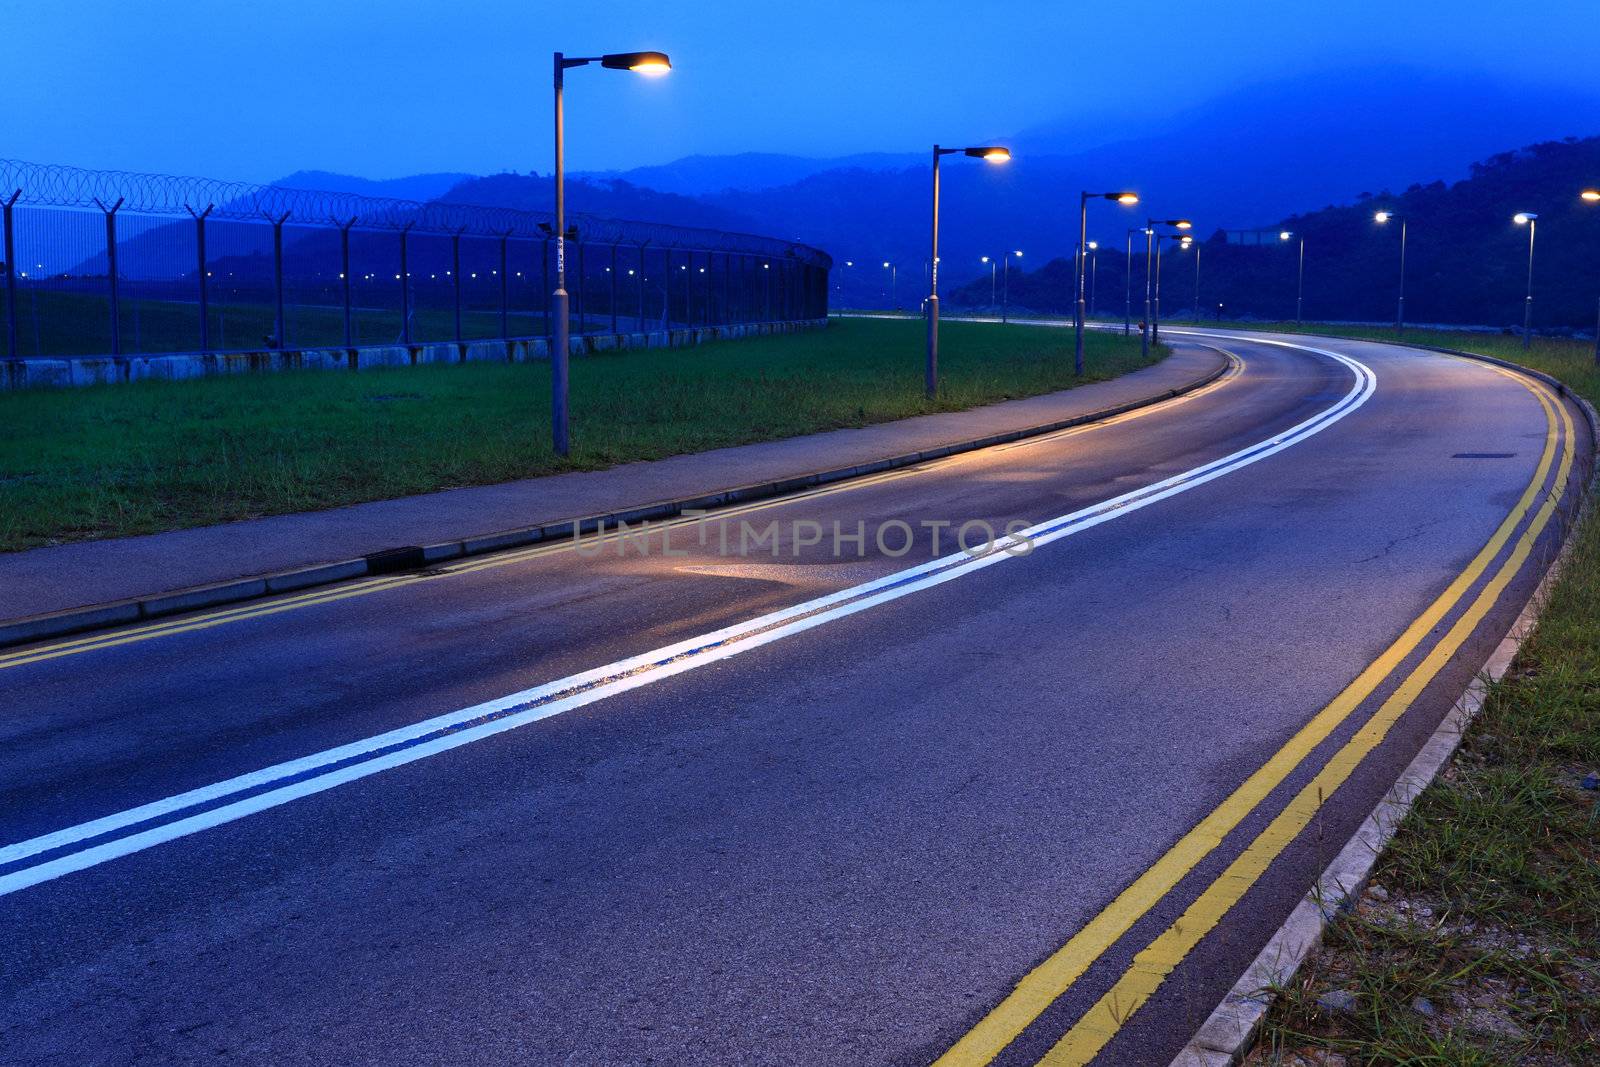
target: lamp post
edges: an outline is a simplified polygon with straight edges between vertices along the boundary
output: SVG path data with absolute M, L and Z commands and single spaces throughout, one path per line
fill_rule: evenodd
M 1298 273 L 1295 322 L 1298 326 L 1302 322 L 1305 243 L 1304 235 L 1300 234 L 1298 244 Z M 1281 231 L 1279 235 L 1280 241 L 1288 241 L 1296 235 L 1290 231 Z
M 1403 332 L 1404 315 L 1405 267 L 1407 236 L 1407 218 L 1388 211 L 1377 211 L 1374 216 L 1375 221 L 1381 224 L 1397 218 L 1401 223 L 1399 279 L 1399 291 L 1397 309 L 1396 330 L 1397 336 Z
M 929 399 L 937 394 L 937 367 L 939 314 L 938 295 L 940 179 L 940 162 L 943 156 L 960 153 L 968 157 L 979 158 L 993 164 L 1003 164 L 1012 158 L 1009 149 L 993 145 L 962 148 L 945 148 L 935 144 L 932 151 L 931 248 L 929 275 L 929 295 L 927 305 L 927 334 L 925 376 L 925 390 Z
M 1159 239 L 1155 226 L 1167 226 L 1181 231 L 1192 228 L 1192 224 L 1188 219 L 1148 220 L 1144 231 L 1146 238 L 1146 264 L 1145 317 L 1141 332 L 1141 355 L 1147 359 L 1150 345 L 1157 342 L 1155 320 L 1159 305 L 1159 285 L 1158 274 L 1153 275 L 1153 269 L 1158 270 L 1159 260 Z M 1156 284 L 1156 295 L 1152 303 L 1152 281 L 1154 277 Z
M 1097 275 L 1098 241 L 1089 241 L 1087 246 L 1090 259 L 1089 299 L 1088 310 L 1089 317 L 1093 317 L 1096 311 L 1097 303 Z
M 1533 300 L 1533 289 L 1534 248 L 1536 229 L 1537 213 L 1520 212 L 1513 216 L 1514 223 L 1528 226 L 1529 237 L 1528 246 L 1527 284 L 1524 310 L 1523 347 L 1526 351 L 1530 347 L 1531 329 L 1531 315 Z
M 1195 254 L 1194 314 L 1196 324 L 1200 324 L 1200 277 L 1202 244 L 1198 241 L 1192 241 Z M 1187 237 L 1183 240 L 1183 247 L 1188 248 L 1191 243 Z
M 1011 254 L 1005 257 L 1004 267 L 1002 271 L 1002 323 L 1008 322 L 1009 300 L 1009 261 L 1013 256 L 1019 258 L 1023 256 L 1023 251 L 1014 249 Z
M 1129 336 L 1131 332 L 1131 293 L 1133 238 L 1134 233 L 1144 233 L 1143 228 L 1128 228 L 1126 236 L 1125 268 L 1125 313 L 1124 336 Z
M 980 261 L 991 266 L 991 309 L 997 302 L 997 265 L 994 259 L 988 256 L 983 256 Z
M 1098 193 L 1082 191 L 1080 195 L 1080 222 L 1076 276 L 1074 373 L 1081 376 L 1084 369 L 1084 352 L 1083 343 L 1085 312 L 1085 286 L 1083 253 L 1087 246 L 1087 204 L 1090 199 L 1105 199 L 1129 206 L 1140 202 L 1137 194 L 1129 191 Z
M 1580 200 L 1591 203 L 1600 202 L 1600 188 L 1586 188 L 1580 192 Z M 1597 302 L 1597 320 L 1594 357 L 1595 364 L 1600 367 L 1600 302 Z
M 557 280 L 552 303 L 555 318 L 550 355 L 552 383 L 552 430 L 554 451 L 561 456 L 568 456 L 570 448 L 568 417 L 569 326 L 569 305 L 565 282 L 564 246 L 566 237 L 564 193 L 564 76 L 566 70 L 597 62 L 606 69 L 628 70 L 647 75 L 661 75 L 671 70 L 670 60 L 663 52 L 645 51 L 602 55 L 598 57 L 568 57 L 560 52 L 554 52 L 554 132 L 555 150 L 554 183 L 555 208 L 552 232 L 556 245 Z
M 897 266 L 888 261 L 884 261 L 882 265 L 884 269 L 888 269 L 891 273 L 891 304 L 894 309 L 898 311 L 897 286 Z

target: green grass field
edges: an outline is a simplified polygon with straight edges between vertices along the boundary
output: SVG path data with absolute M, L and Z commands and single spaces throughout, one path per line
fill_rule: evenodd
M 1053 328 L 951 323 L 942 328 L 942 390 L 936 403 L 923 397 L 923 328 L 920 322 L 846 320 L 809 333 L 589 357 L 572 363 L 573 455 L 562 461 L 549 448 L 549 365 L 476 363 L 343 373 L 304 372 L 0 394 L 0 550 L 173 529 L 613 464 L 878 422 L 1048 392 L 1119 375 L 1143 365 L 1136 340 L 1090 335 L 1084 378 L 1072 375 L 1072 332 Z
M 1600 793 L 1582 788 L 1585 775 L 1600 770 L 1600 518 L 1592 511 L 1572 534 L 1572 553 L 1545 606 L 1537 629 L 1470 728 L 1454 761 L 1422 795 L 1375 868 L 1373 885 L 1354 911 L 1335 919 L 1325 944 L 1290 988 L 1279 991 L 1250 1064 L 1593 1065 L 1600 1059 Z M 1553 374 L 1592 402 L 1600 403 L 1600 382 L 1590 342 L 1535 340 L 1529 352 L 1509 336 L 1408 331 L 1406 340 L 1500 356 Z M 1377 330 L 1370 335 L 1385 340 L 1394 332 Z

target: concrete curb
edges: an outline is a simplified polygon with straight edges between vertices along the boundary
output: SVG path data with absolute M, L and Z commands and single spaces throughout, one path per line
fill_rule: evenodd
M 0 622 L 0 648 L 250 600 L 358 578 L 417 569 L 438 562 L 502 551 L 594 532 L 602 526 L 675 518 L 687 511 L 706 510 L 779 497 L 805 489 L 852 479 L 1096 422 L 1185 395 L 1220 379 L 1234 362 L 1229 356 L 1210 372 L 1182 386 L 1119 405 L 1052 422 L 861 464 L 655 503 L 612 513 L 572 518 L 429 545 L 383 549 L 361 557 L 136 598 Z M 1218 346 L 1199 342 L 1203 346 L 1227 356 Z
M 1178 1055 L 1168 1067 L 1229 1067 L 1240 1062 L 1253 1047 L 1258 1030 L 1273 999 L 1272 989 L 1287 985 L 1319 944 L 1335 916 L 1355 906 L 1381 854 L 1418 797 L 1450 762 L 1468 727 L 1485 702 L 1491 686 L 1502 679 L 1533 630 L 1571 551 L 1570 533 L 1590 512 L 1590 496 L 1600 482 L 1600 470 L 1590 469 L 1578 514 L 1563 533 L 1563 545 L 1504 638 L 1500 641 L 1479 673 L 1403 772 Z M 1583 412 L 1595 446 L 1600 448 L 1600 420 L 1593 405 L 1545 373 L 1494 357 L 1412 343 L 1374 341 L 1457 356 L 1506 367 L 1554 386 L 1560 396 L 1574 400 Z M 1369 343 L 1373 339 L 1308 334 Z

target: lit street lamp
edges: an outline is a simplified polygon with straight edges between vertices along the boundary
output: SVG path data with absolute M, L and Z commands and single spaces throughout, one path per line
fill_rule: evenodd
M 1401 223 L 1399 281 L 1399 292 L 1397 308 L 1396 331 L 1398 336 L 1403 330 L 1404 316 L 1405 264 L 1407 236 L 1407 218 L 1388 211 L 1377 211 L 1374 216 L 1375 221 L 1381 224 L 1397 218 Z
M 1141 342 L 1142 356 L 1147 359 L 1150 345 L 1158 342 L 1156 321 L 1159 311 L 1159 242 L 1161 236 L 1174 236 L 1165 234 L 1157 235 L 1155 227 L 1159 225 L 1182 231 L 1192 228 L 1192 223 L 1186 219 L 1155 220 L 1148 218 L 1145 229 L 1146 243 L 1145 322 L 1141 332 Z M 1153 302 L 1152 295 L 1152 279 L 1156 287 Z
M 895 310 L 898 310 L 897 285 L 897 266 L 888 261 L 884 261 L 882 265 L 884 269 L 888 269 L 891 273 L 891 304 Z
M 1137 194 L 1129 191 L 1100 193 L 1081 191 L 1080 196 L 1080 225 L 1076 271 L 1075 344 L 1074 373 L 1081 376 L 1084 369 L 1084 354 L 1083 343 L 1085 310 L 1085 286 L 1083 252 L 1087 246 L 1087 204 L 1090 199 L 1107 199 L 1126 206 L 1136 205 L 1139 201 Z
M 1580 199 L 1589 203 L 1600 202 L 1600 189 L 1594 188 L 1588 188 L 1580 191 Z M 1596 365 L 1600 367 L 1600 303 L 1597 303 L 1597 319 L 1594 361 Z
M 968 157 L 979 158 L 993 164 L 1003 164 L 1012 158 L 1009 149 L 998 146 L 980 146 L 961 149 L 944 148 L 936 144 L 933 148 L 932 165 L 932 192 L 931 249 L 927 311 L 927 334 L 925 380 L 926 393 L 931 398 L 937 394 L 937 360 L 939 316 L 938 297 L 940 174 L 940 161 L 943 156 L 960 153 Z
M 980 261 L 991 266 L 991 308 L 996 304 L 997 288 L 997 266 L 995 261 L 989 256 L 983 256 Z
M 1023 256 L 1023 251 L 1014 249 L 1009 256 L 1004 257 L 1004 265 L 1002 271 L 1002 323 L 1008 322 L 1009 302 L 1009 261 L 1013 256 L 1019 258 Z
M 565 263 L 564 246 L 567 236 L 564 199 L 564 76 L 566 70 L 597 62 L 606 69 L 628 70 L 652 76 L 664 74 L 671 70 L 670 60 L 663 52 L 643 51 L 599 56 L 567 58 L 562 52 L 554 52 L 554 125 L 555 159 L 554 175 L 555 207 L 552 235 L 555 241 L 557 282 L 552 307 L 555 318 L 550 354 L 552 385 L 552 430 L 554 451 L 562 457 L 569 455 L 570 444 L 568 420 L 569 326 L 568 294 L 565 288 Z
M 1522 347 L 1526 350 L 1530 347 L 1531 327 L 1531 315 L 1533 299 L 1532 283 L 1533 285 L 1534 245 L 1538 215 L 1534 213 L 1520 212 L 1513 216 L 1513 221 L 1520 225 L 1527 225 L 1529 230 L 1527 283 Z
M 1087 245 L 1091 259 L 1089 293 L 1089 317 L 1093 317 L 1095 313 L 1097 304 L 1096 294 L 1097 282 L 1097 259 L 1098 241 L 1089 241 Z
M 1299 235 L 1297 293 L 1295 322 L 1300 325 L 1302 318 L 1305 245 L 1304 234 Z M 1279 235 L 1280 241 L 1288 241 L 1296 235 L 1289 231 L 1282 231 Z
M 1132 268 L 1132 238 L 1135 233 L 1145 233 L 1144 228 L 1128 228 L 1126 236 L 1125 271 L 1125 313 L 1124 336 L 1128 336 L 1131 332 L 1131 290 Z

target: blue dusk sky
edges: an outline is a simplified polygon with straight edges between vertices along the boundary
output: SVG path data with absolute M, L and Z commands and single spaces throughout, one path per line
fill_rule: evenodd
M 987 139 L 1039 127 L 1146 125 L 1246 83 L 1355 65 L 1402 63 L 1425 71 L 1483 74 L 1593 93 L 1595 40 L 1600 29 L 1593 0 L 1550 0 L 1513 9 L 1487 1 L 1218 0 L 1120 4 L 924 0 L 918 3 L 579 0 L 575 1 L 276 0 L 272 4 L 190 0 L 144 3 L 79 0 L 27 5 L 10 0 L 2 47 L 8 81 L 3 155 L 36 161 L 265 181 L 304 168 L 383 178 L 432 171 L 550 170 L 550 54 L 657 48 L 670 52 L 677 70 L 660 80 L 589 68 L 569 76 L 569 167 L 619 170 L 699 153 L 782 152 L 811 156 L 924 150 L 935 139 Z

